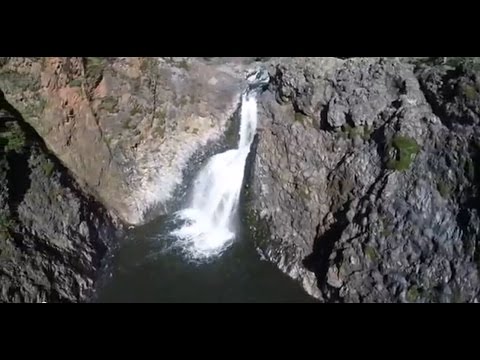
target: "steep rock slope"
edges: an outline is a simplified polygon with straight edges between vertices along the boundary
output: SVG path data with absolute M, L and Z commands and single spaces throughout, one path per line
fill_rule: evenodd
M 480 150 L 479 131 L 480 78 L 474 67 L 439 65 L 432 67 L 415 66 L 392 59 L 348 59 L 296 58 L 271 61 L 270 68 L 272 83 L 261 99 L 260 130 L 257 141 L 250 195 L 251 219 L 260 238 L 259 247 L 267 258 L 277 263 L 282 270 L 300 281 L 310 294 L 325 301 L 354 302 L 477 302 L 480 287 L 478 275 L 479 199 L 478 195 Z
M 6 102 L 0 90 L 0 302 L 79 302 L 87 300 L 92 289 L 103 257 L 116 234 L 114 221 L 109 217 L 104 209 L 92 197 L 85 195 L 66 169 L 47 150 L 43 141 L 33 129 L 10 104 Z

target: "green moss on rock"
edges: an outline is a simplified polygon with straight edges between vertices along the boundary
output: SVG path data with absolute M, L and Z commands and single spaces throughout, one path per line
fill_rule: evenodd
M 49 177 L 52 175 L 55 167 L 53 162 L 51 160 L 47 159 L 46 161 L 42 163 L 42 168 L 46 176 Z
M 341 128 L 343 133 L 347 135 L 345 136 L 350 139 L 351 139 L 355 136 L 356 130 L 355 128 L 348 124 L 345 124 L 344 126 L 343 124 Z
M 345 134 L 344 137 L 350 139 L 354 139 L 355 137 L 359 137 L 366 141 L 370 139 L 373 129 L 371 128 L 367 125 L 355 127 L 348 124 L 344 124 L 341 128 L 342 133 Z
M 366 141 L 370 140 L 372 134 L 374 130 L 373 127 L 369 127 L 368 125 L 364 125 L 363 130 L 362 138 Z
M 367 258 L 370 258 L 368 259 L 373 262 L 379 260 L 379 255 L 376 250 L 376 249 L 370 246 L 366 246 L 364 252 Z
M 387 163 L 387 168 L 392 170 L 403 171 L 408 170 L 414 158 L 420 150 L 420 147 L 414 139 L 404 136 L 396 135 L 392 140 L 389 146 L 389 154 L 393 148 L 396 154 L 395 158 L 390 158 Z
M 299 197 L 305 201 L 303 202 L 307 202 L 310 201 L 311 197 L 311 193 L 307 185 L 300 183 L 302 182 L 297 182 L 295 185 L 296 191 Z
M 474 100 L 478 97 L 479 94 L 477 90 L 474 86 L 467 84 L 466 84 L 462 86 L 462 92 L 466 99 L 469 100 L 473 101 Z
M 7 215 L 3 213 L 4 214 L 0 214 L 0 232 L 6 233 L 12 226 L 13 228 L 14 223 Z
M 412 285 L 408 290 L 406 294 L 406 298 L 408 302 L 413 303 L 417 301 L 419 299 L 420 295 L 420 290 L 417 285 Z
M 437 188 L 441 196 L 446 199 L 447 198 L 450 196 L 452 190 L 450 185 L 442 180 L 441 180 L 437 182 Z
M 96 86 L 101 80 L 103 76 L 103 72 L 106 66 L 106 61 L 104 58 L 96 57 L 88 57 L 84 59 L 85 75 L 90 86 Z

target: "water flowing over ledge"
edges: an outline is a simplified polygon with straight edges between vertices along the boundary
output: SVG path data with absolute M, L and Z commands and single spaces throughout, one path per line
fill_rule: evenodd
M 192 198 L 188 207 L 178 212 L 175 216 L 184 222 L 183 226 L 173 231 L 172 235 L 177 236 L 177 242 L 192 259 L 205 259 L 220 255 L 232 244 L 235 238 L 234 224 L 235 216 L 240 196 L 244 175 L 246 161 L 257 128 L 257 102 L 255 92 L 244 94 L 242 98 L 241 111 L 240 137 L 238 147 L 213 156 L 195 179 Z

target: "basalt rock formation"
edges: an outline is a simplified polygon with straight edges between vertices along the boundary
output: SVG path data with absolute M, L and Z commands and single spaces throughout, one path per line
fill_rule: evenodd
M 415 58 L 410 61 L 395 59 L 355 58 L 344 60 L 333 58 L 273 59 L 270 64 L 271 84 L 261 98 L 260 115 L 261 127 L 256 144 L 250 188 L 251 223 L 256 223 L 258 245 L 264 255 L 292 277 L 299 280 L 310 294 L 326 302 L 477 302 L 479 294 L 479 248 L 480 110 L 480 72 L 474 61 L 451 64 L 448 60 L 429 65 Z
M 3 98 L 3 93 L 0 94 L 0 302 L 82 302 L 88 299 L 94 283 L 104 255 L 116 236 L 118 227 L 103 207 L 91 196 L 84 192 L 72 177 L 70 173 L 47 149 L 43 141 L 31 126 L 24 121 L 20 113 Z

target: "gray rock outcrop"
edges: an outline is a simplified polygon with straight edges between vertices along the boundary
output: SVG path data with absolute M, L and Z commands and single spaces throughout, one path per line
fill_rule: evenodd
M 480 200 L 478 196 L 480 150 L 479 131 L 480 78 L 475 66 L 439 64 L 433 66 L 411 65 L 397 59 L 357 58 L 347 59 L 298 58 L 272 60 L 270 66 L 271 84 L 261 98 L 260 126 L 249 192 L 250 222 L 257 232 L 258 245 L 264 255 L 292 277 L 298 279 L 309 293 L 325 302 L 477 302 L 480 287 L 478 270 L 479 260 L 478 241 Z
M 94 198 L 84 193 L 69 173 L 54 156 L 49 153 L 40 137 L 12 106 L 5 101 L 1 92 L 0 96 L 0 302 L 82 302 L 89 298 L 102 263 L 102 259 L 117 233 L 115 222 Z

